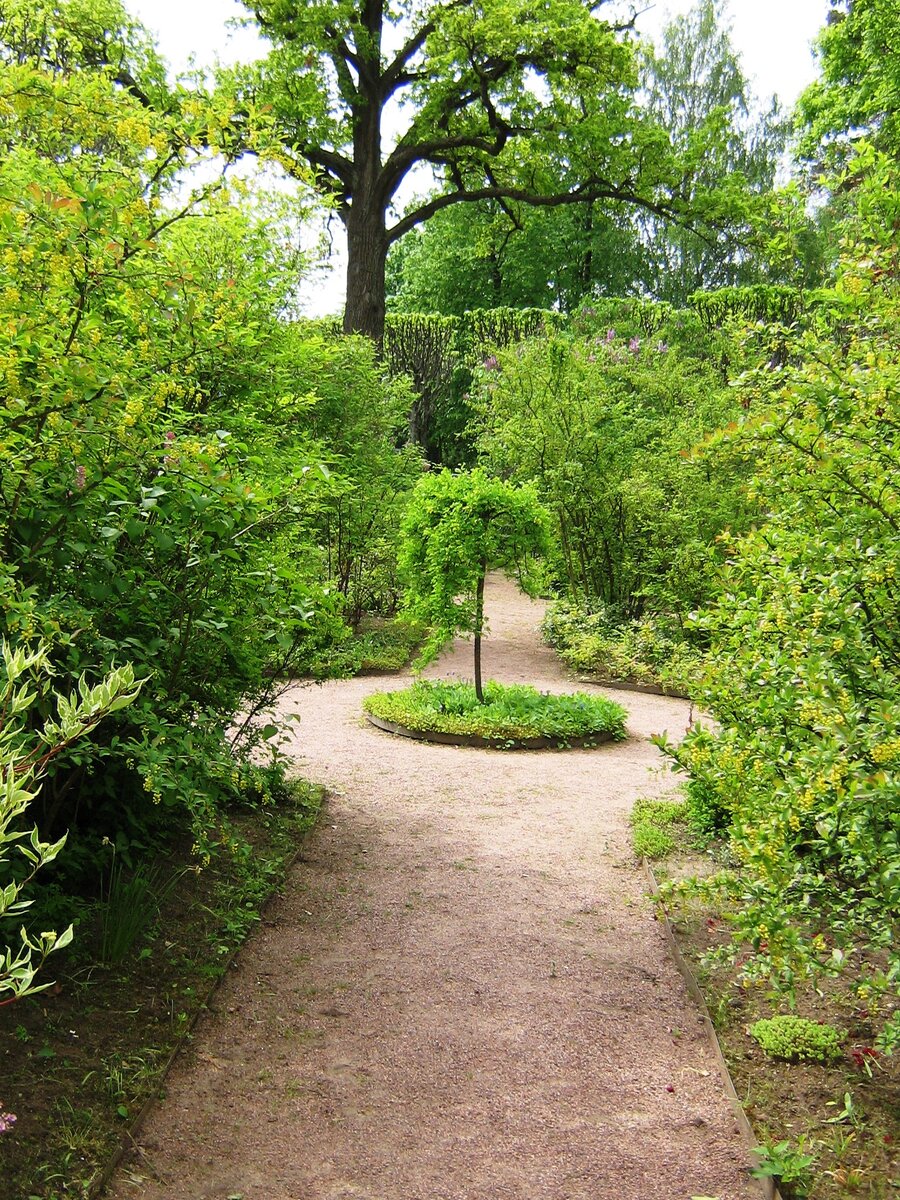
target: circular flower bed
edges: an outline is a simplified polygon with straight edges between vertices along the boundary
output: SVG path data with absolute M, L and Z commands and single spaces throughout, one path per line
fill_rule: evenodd
M 585 745 L 624 738 L 626 713 L 621 706 L 605 698 L 581 693 L 554 695 L 521 685 L 504 686 L 491 681 L 484 685 L 485 704 L 477 700 L 473 684 L 459 682 L 421 681 L 401 691 L 372 694 L 364 702 L 364 709 L 372 722 L 389 731 L 428 740 L 506 749 Z

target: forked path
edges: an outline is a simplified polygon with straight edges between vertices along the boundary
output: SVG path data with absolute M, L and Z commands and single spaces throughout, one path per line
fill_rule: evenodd
M 295 750 L 302 773 L 327 785 L 331 793 L 323 819 L 263 927 L 242 952 L 140 1136 L 140 1152 L 116 1177 L 110 1193 L 118 1200 L 520 1200 L 746 1200 L 759 1195 L 747 1174 L 747 1157 L 704 1033 L 645 898 L 645 884 L 629 853 L 626 816 L 633 799 L 670 787 L 648 733 L 684 729 L 689 707 L 675 700 L 618 693 L 630 711 L 628 742 L 587 750 L 503 753 L 427 745 L 383 733 L 361 722 L 360 705 L 366 693 L 398 682 L 365 678 L 293 690 L 283 705 L 301 714 Z M 486 675 L 560 691 L 572 686 L 536 636 L 540 609 L 500 578 L 491 579 L 487 597 L 492 632 L 485 646 Z M 464 644 L 443 657 L 432 674 L 470 674 L 471 647 Z

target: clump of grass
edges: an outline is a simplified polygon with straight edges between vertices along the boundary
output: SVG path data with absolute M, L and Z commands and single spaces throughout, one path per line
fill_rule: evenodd
M 824 1064 L 832 1063 L 840 1058 L 842 1037 L 840 1031 L 830 1024 L 817 1022 L 798 1016 L 780 1015 L 759 1020 L 749 1028 L 749 1032 L 769 1057 L 790 1062 L 812 1062 Z
M 579 693 L 553 695 L 522 685 L 505 686 L 491 681 L 484 686 L 485 703 L 478 702 L 473 684 L 458 682 L 420 681 L 401 691 L 374 694 L 365 700 L 364 707 L 368 713 L 412 730 L 484 737 L 498 741 L 545 737 L 561 740 L 603 735 L 619 740 L 624 739 L 626 713 L 621 706 L 603 697 Z

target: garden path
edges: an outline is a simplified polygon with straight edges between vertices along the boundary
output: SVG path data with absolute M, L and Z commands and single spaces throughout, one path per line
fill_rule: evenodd
M 301 715 L 294 751 L 302 773 L 327 785 L 331 798 L 285 889 L 223 983 L 139 1136 L 139 1151 L 116 1175 L 110 1190 L 115 1200 L 657 1200 L 746 1200 L 759 1194 L 747 1174 L 747 1156 L 700 1020 L 668 955 L 629 849 L 626 816 L 634 799 L 670 787 L 648 734 L 665 729 L 676 736 L 689 719 L 685 702 L 616 692 L 629 709 L 629 741 L 588 750 L 502 753 L 428 745 L 384 734 L 360 721 L 361 698 L 374 689 L 398 686 L 395 679 L 362 678 L 292 689 L 282 706 Z M 489 582 L 485 676 L 561 692 L 572 685 L 536 633 L 540 609 L 499 576 Z M 470 675 L 470 645 L 455 645 L 429 672 L 434 675 Z

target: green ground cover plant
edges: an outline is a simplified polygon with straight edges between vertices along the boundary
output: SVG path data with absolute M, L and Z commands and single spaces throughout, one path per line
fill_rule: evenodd
M 541 624 L 542 636 L 559 654 L 564 663 L 574 672 L 602 681 L 633 683 L 687 696 L 699 681 L 702 656 L 697 646 L 686 640 L 683 630 L 670 620 L 647 614 L 635 621 L 616 624 L 605 610 L 591 611 L 586 605 L 559 598 L 549 605 Z
M 366 698 L 364 706 L 366 712 L 412 730 L 484 737 L 500 741 L 544 737 L 562 740 L 589 737 L 594 734 L 606 734 L 619 741 L 625 737 L 625 712 L 620 706 L 604 698 L 580 693 L 561 695 L 542 693 L 533 688 L 520 685 L 505 686 L 489 681 L 484 685 L 484 700 L 479 700 L 472 684 L 458 682 L 418 681 L 409 688 L 394 692 L 378 693 Z
M 834 1026 L 794 1015 L 779 1015 L 774 1017 L 761 1019 L 749 1027 L 749 1033 L 770 1057 L 790 1062 L 812 1062 L 829 1063 L 838 1059 L 842 1053 L 842 1034 Z

